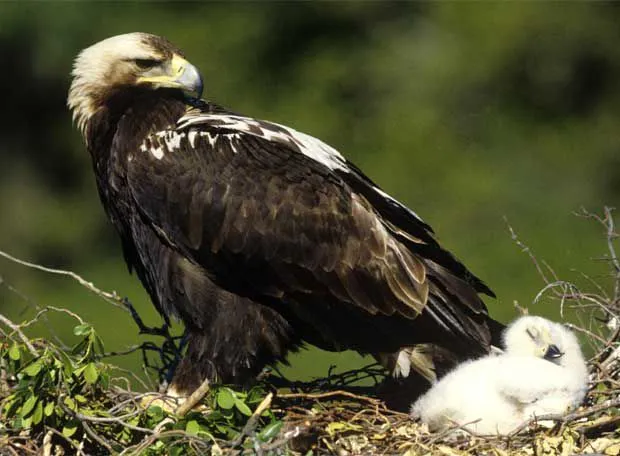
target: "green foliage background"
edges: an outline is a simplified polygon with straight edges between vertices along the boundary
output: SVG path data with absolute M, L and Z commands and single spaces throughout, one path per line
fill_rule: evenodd
M 511 241 L 504 217 L 541 258 L 547 258 L 559 273 L 570 275 L 573 268 L 597 277 L 605 267 L 587 259 L 605 251 L 604 239 L 596 225 L 574 217 L 571 212 L 584 205 L 592 210 L 617 205 L 620 195 L 620 27 L 620 9 L 617 4 L 541 2 L 307 3 L 71 3 L 0 3 L 0 228 L 0 249 L 42 264 L 75 270 L 104 289 L 115 290 L 131 299 L 149 324 L 160 322 L 136 278 L 128 275 L 115 234 L 107 222 L 98 201 L 89 159 L 65 106 L 72 60 L 83 47 L 120 32 L 143 31 L 165 35 L 185 51 L 189 60 L 203 70 L 206 97 L 242 113 L 286 124 L 315 136 L 336 147 L 390 193 L 411 207 L 434 227 L 441 241 L 496 291 L 498 300 L 486 300 L 493 315 L 504 322 L 515 316 L 513 301 L 528 305 L 542 284 L 529 260 Z M 139 340 L 131 319 L 71 282 L 0 261 L 0 311 L 16 321 L 32 316 L 33 308 L 6 283 L 40 305 L 59 305 L 75 310 L 96 327 L 110 349 L 120 349 Z M 313 350 L 292 357 L 291 377 L 305 378 L 324 375 L 329 364 L 347 367 L 361 363 L 357 354 L 330 355 Z M 71 324 L 58 317 L 39 332 L 48 336 L 50 328 L 71 341 Z M 541 304 L 531 311 L 557 317 L 557 308 Z M 119 359 L 119 364 L 138 369 L 139 359 Z

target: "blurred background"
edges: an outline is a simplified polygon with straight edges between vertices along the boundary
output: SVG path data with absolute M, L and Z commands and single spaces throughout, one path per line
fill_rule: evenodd
M 124 266 L 119 242 L 99 203 L 89 157 L 64 105 L 74 56 L 83 48 L 111 35 L 141 30 L 165 36 L 182 48 L 189 60 L 202 70 L 207 98 L 245 114 L 278 122 L 321 138 L 352 160 L 383 188 L 416 211 L 433 226 L 441 242 L 493 288 L 499 298 L 486 300 L 492 315 L 504 322 L 516 316 L 515 301 L 535 313 L 559 318 L 558 305 L 544 300 L 532 306 L 533 298 L 544 284 L 527 255 L 511 239 L 506 219 L 530 248 L 563 278 L 581 280 L 581 272 L 605 282 L 605 241 L 601 226 L 572 214 L 582 206 L 600 213 L 604 205 L 618 205 L 620 193 L 620 5 L 601 3 L 520 2 L 326 3 L 72 3 L 0 4 L 0 249 L 47 266 L 73 270 L 107 291 L 115 290 L 132 301 L 149 325 L 161 323 L 140 285 Z M 0 259 L 0 312 L 19 322 L 35 315 L 37 306 L 55 305 L 74 310 L 97 328 L 110 350 L 119 350 L 144 339 L 126 313 L 114 308 L 67 278 L 45 274 Z M 292 356 L 288 376 L 305 379 L 325 375 L 331 363 L 342 369 L 367 362 L 351 352 L 334 356 L 314 349 Z M 48 338 L 51 330 L 70 343 L 74 321 L 58 315 L 32 330 Z M 139 371 L 139 356 L 115 358 L 119 365 Z

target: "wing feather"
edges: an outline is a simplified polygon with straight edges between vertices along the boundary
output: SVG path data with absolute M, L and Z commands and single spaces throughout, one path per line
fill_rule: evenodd
M 306 319 L 311 313 L 303 306 L 320 305 L 329 308 L 335 304 L 356 307 L 369 315 L 402 316 L 413 319 L 426 308 L 431 319 L 446 331 L 460 334 L 482 345 L 488 338 L 488 329 L 479 323 L 487 310 L 476 292 L 490 292 L 486 286 L 437 243 L 430 227 L 414 213 L 381 190 L 333 148 L 312 137 L 283 126 L 224 112 L 214 112 L 212 105 L 203 104 L 182 118 L 173 132 L 154 133 L 168 138 L 164 142 L 148 137 L 141 148 L 158 147 L 157 153 L 145 153 L 129 164 L 129 182 L 132 193 L 143 214 L 159 231 L 164 239 L 205 268 L 219 285 L 231 291 L 257 299 L 276 296 Z M 175 140 L 174 134 L 185 135 L 186 140 Z
M 191 135 L 194 141 L 177 141 L 157 142 L 151 137 L 145 143 L 162 148 L 157 158 L 152 154 L 143 154 L 129 163 L 129 184 L 134 197 L 145 216 L 165 234 L 168 240 L 219 278 L 223 273 L 231 282 L 240 281 L 253 294 L 273 295 L 274 287 L 293 299 L 296 294 L 320 290 L 328 300 L 344 300 L 372 314 L 381 313 L 390 315 L 396 312 L 411 318 L 422 311 L 427 293 L 424 264 L 399 242 L 394 240 L 368 202 L 348 189 L 344 182 L 323 165 L 278 143 L 269 143 L 254 136 L 247 143 L 243 140 L 246 133 L 223 134 L 198 132 Z M 174 151 L 169 150 L 170 143 L 177 146 Z

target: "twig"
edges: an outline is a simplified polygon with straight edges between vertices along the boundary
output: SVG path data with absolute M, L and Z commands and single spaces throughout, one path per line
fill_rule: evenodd
M 257 425 L 261 415 L 266 409 L 270 407 L 273 398 L 273 394 L 271 391 L 261 402 L 250 417 L 246 423 L 244 427 L 237 437 L 231 442 L 231 446 L 235 447 L 241 444 L 245 436 L 249 436 L 251 432 L 253 432 Z
M 602 411 L 620 406 L 620 397 L 609 403 L 593 406 L 581 411 L 577 411 L 564 415 L 551 414 L 538 416 L 526 421 L 513 430 L 507 437 L 513 437 L 530 425 L 540 421 L 554 421 L 562 423 L 566 423 L 575 420 L 588 417 Z
M 604 213 L 605 215 L 603 219 L 598 215 L 590 212 L 582 207 L 581 211 L 578 215 L 588 218 L 592 218 L 598 221 L 606 230 L 606 235 L 607 247 L 610 257 L 611 262 L 616 273 L 614 288 L 614 301 L 618 301 L 620 298 L 620 262 L 613 243 L 618 236 L 618 235 L 615 231 L 615 226 L 612 213 L 615 208 L 604 206 Z
M 43 451 L 42 450 L 43 456 L 51 456 L 52 444 L 52 439 L 53 433 L 49 430 L 45 435 L 42 443 Z
M 543 279 L 545 283 L 550 283 L 537 259 L 529 247 L 520 240 L 515 231 L 510 224 L 506 216 L 504 220 L 510 233 L 512 240 L 520 247 L 522 251 L 526 253 L 530 258 L 538 272 Z
M 0 314 L 0 321 L 13 330 L 25 344 L 31 354 L 36 357 L 39 356 L 39 353 L 31 343 L 30 341 L 21 330 L 19 326 L 15 324 L 10 320 L 2 314 Z
M 323 393 L 312 394 L 308 393 L 293 393 L 279 394 L 278 397 L 287 399 L 290 398 L 320 399 L 330 398 L 336 396 L 342 396 L 347 397 L 361 401 L 364 401 L 372 403 L 377 403 L 382 402 L 378 399 L 357 395 L 346 391 L 338 390 L 336 391 L 331 391 Z
M 22 300 L 24 301 L 38 311 L 42 308 L 31 298 L 10 284 L 3 280 L 2 276 L 0 276 L 0 284 L 4 286 L 11 292 L 18 296 Z M 63 342 L 54 329 L 49 323 L 46 317 L 43 318 L 47 324 L 47 329 L 50 333 L 56 342 L 64 349 L 69 348 Z M 26 312 L 27 306 L 26 305 L 20 313 L 20 317 Z
M 85 415 L 78 412 L 74 412 L 69 409 L 66 409 L 71 413 L 78 419 L 95 423 L 117 423 L 123 425 L 127 424 L 122 421 L 140 414 L 142 410 L 138 410 L 118 417 L 101 417 Z M 65 408 L 64 404 L 61 404 L 61 407 Z
M 78 454 L 82 456 L 86 456 L 81 447 L 72 440 L 63 435 L 62 433 L 51 427 L 47 426 L 44 426 L 46 430 L 53 433 L 61 438 L 65 441 L 69 443 L 76 451 L 76 454 Z
M 112 293 L 106 292 L 96 287 L 93 283 L 86 280 L 74 272 L 60 269 L 50 268 L 26 261 L 17 258 L 1 250 L 0 251 L 0 256 L 21 265 L 34 269 L 54 274 L 67 276 L 73 279 L 92 292 L 107 300 L 113 305 L 122 309 L 128 311 L 124 305 L 121 298 L 114 292 Z
M 184 416 L 187 412 L 193 408 L 197 403 L 201 401 L 210 388 L 210 383 L 207 377 L 201 384 L 182 404 L 178 406 L 174 413 L 180 417 Z
M 146 428 L 141 427 L 130 424 L 122 420 L 123 417 L 97 417 L 85 415 L 81 413 L 72 410 L 66 406 L 64 404 L 62 401 L 58 401 L 58 405 L 62 408 L 64 412 L 69 414 L 79 420 L 82 424 L 86 421 L 87 422 L 106 422 L 104 423 L 112 422 L 117 423 L 122 426 L 135 431 L 142 432 L 148 434 L 152 434 L 153 430 Z M 138 413 L 133 413 L 132 416 Z
M 39 310 L 35 316 L 30 320 L 20 325 L 23 328 L 27 327 L 37 322 L 39 318 L 45 314 L 50 311 L 55 311 L 61 313 L 65 313 L 69 315 L 75 319 L 81 324 L 85 323 L 81 317 L 75 313 L 69 310 L 64 308 L 60 308 L 53 306 L 47 306 Z
M 124 449 L 120 454 L 121 455 L 129 454 L 133 455 L 137 455 L 142 454 L 142 451 L 150 446 L 154 442 L 157 440 L 161 440 L 168 437 L 173 437 L 177 436 L 190 438 L 198 442 L 202 442 L 204 438 L 200 437 L 191 436 L 186 432 L 182 430 L 170 430 L 159 433 L 155 433 L 145 437 L 141 442 L 136 445 Z
M 84 429 L 89 436 L 102 446 L 108 450 L 110 454 L 117 454 L 117 453 L 106 440 L 94 432 L 91 428 L 86 421 L 82 421 L 81 424 Z
M 140 333 L 165 337 L 165 341 L 162 347 L 157 347 L 155 350 L 159 352 L 163 367 L 157 371 L 161 382 L 164 377 L 170 377 L 170 373 L 178 362 L 181 356 L 184 344 L 183 339 L 177 347 L 177 338 L 170 335 L 168 317 L 164 315 L 164 324 L 160 327 L 150 327 L 144 324 L 142 319 L 130 301 L 126 298 L 122 298 L 115 292 L 110 293 L 102 290 L 79 275 L 71 271 L 46 267 L 41 265 L 22 260 L 0 250 L 0 256 L 21 265 L 41 271 L 70 277 L 89 290 L 113 305 L 122 309 L 130 314 L 138 327 Z M 52 309 L 62 311 L 71 315 L 81 321 L 77 315 L 65 309 L 58 309 L 50 306 L 46 309 Z M 47 310 L 43 309 L 26 326 L 31 324 L 44 314 Z M 143 357 L 147 366 L 150 366 L 145 353 L 143 351 Z M 166 359 L 167 353 L 171 353 L 171 359 Z M 141 349 L 146 349 L 146 343 Z
M 455 423 L 451 426 L 438 434 L 426 443 L 430 445 L 440 440 L 446 436 L 456 431 L 461 430 L 466 432 L 474 436 L 479 437 L 483 436 L 467 428 L 467 426 L 478 423 L 481 419 L 477 419 L 472 421 L 461 424 Z
M 268 452 L 274 450 L 283 446 L 293 439 L 301 434 L 301 429 L 299 426 L 295 426 L 292 430 L 285 432 L 282 438 L 276 440 L 270 443 L 267 443 L 260 446 L 260 450 Z
M 603 338 L 593 332 L 579 326 L 575 325 L 571 323 L 566 323 L 563 325 L 570 329 L 585 334 L 592 339 L 594 339 L 602 343 L 602 344 L 606 344 L 607 341 Z

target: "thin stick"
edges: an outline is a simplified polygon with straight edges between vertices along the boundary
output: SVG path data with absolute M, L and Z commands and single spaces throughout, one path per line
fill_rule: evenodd
M 300 435 L 302 430 L 299 426 L 295 426 L 292 430 L 285 432 L 282 438 L 266 444 L 261 445 L 260 449 L 264 451 L 269 451 L 277 449 L 283 446 L 291 440 L 296 437 Z
M 513 437 L 531 424 L 541 421 L 551 420 L 564 423 L 583 418 L 588 417 L 602 411 L 620 406 L 620 399 L 617 399 L 606 404 L 602 404 L 588 408 L 588 409 L 578 412 L 574 412 L 564 415 L 560 415 L 554 414 L 537 416 L 532 419 L 526 421 L 520 425 L 507 436 L 509 437 Z
M 108 442 L 100 436 L 95 433 L 93 429 L 89 426 L 87 422 L 83 421 L 82 420 L 81 424 L 84 429 L 89 436 L 102 446 L 108 450 L 110 454 L 117 454 Z
M 512 239 L 522 251 L 526 253 L 530 258 L 538 272 L 543 279 L 545 283 L 550 283 L 541 266 L 539 262 L 532 252 L 530 248 L 520 240 L 515 231 L 510 224 L 506 216 L 504 219 L 510 233 Z
M 106 292 L 96 287 L 93 283 L 86 280 L 77 274 L 71 271 L 46 267 L 19 259 L 1 250 L 0 251 L 0 256 L 21 265 L 34 269 L 54 274 L 66 276 L 70 277 L 89 290 L 107 300 L 112 304 L 128 312 L 128 309 L 123 305 L 122 300 L 115 292 L 112 293 Z
M 475 420 L 461 424 L 455 423 L 451 426 L 435 436 L 435 437 L 431 439 L 426 443 L 431 446 L 432 444 L 455 431 L 460 430 L 464 431 L 474 436 L 480 437 L 482 435 L 471 430 L 467 429 L 467 426 L 478 423 L 480 419 Z
M 0 321 L 13 330 L 20 338 L 24 343 L 30 352 L 34 357 L 39 356 L 39 353 L 31 343 L 30 341 L 21 330 L 19 326 L 15 324 L 10 320 L 6 317 L 0 313 Z
M 82 449 L 81 449 L 79 445 L 78 445 L 69 438 L 65 436 L 60 432 L 53 428 L 45 425 L 45 429 L 53 433 L 61 438 L 67 442 L 76 449 L 76 454 L 78 454 L 82 456 L 86 456 Z
M 79 420 L 83 425 L 85 421 L 86 422 L 116 422 L 122 426 L 135 431 L 142 432 L 148 434 L 152 434 L 155 432 L 150 429 L 132 425 L 124 421 L 122 421 L 121 417 L 95 417 L 86 415 L 72 410 L 67 407 L 60 400 L 58 403 L 65 413 L 73 416 Z M 139 412 L 129 414 L 133 416 Z
M 200 402 L 207 392 L 209 391 L 210 387 L 209 379 L 207 377 L 201 384 L 182 404 L 178 406 L 174 413 L 181 418 L 183 416 L 190 410 L 199 402 Z
M 36 315 L 30 320 L 20 325 L 23 328 L 27 327 L 37 322 L 39 318 L 50 311 L 55 311 L 61 313 L 65 313 L 69 315 L 75 319 L 81 324 L 85 323 L 81 317 L 75 313 L 69 310 L 64 308 L 60 308 L 52 306 L 48 306 L 38 311 Z
M 314 394 L 300 393 L 295 393 L 279 394 L 278 397 L 283 398 L 295 398 L 318 399 L 322 399 L 331 397 L 336 396 L 341 396 L 348 397 L 353 399 L 366 401 L 374 404 L 375 403 L 380 402 L 380 400 L 373 398 L 362 396 L 357 395 L 346 391 L 340 390 Z
M 245 436 L 249 436 L 252 431 L 256 428 L 258 421 L 263 412 L 270 407 L 273 398 L 273 394 L 271 391 L 261 402 L 248 420 L 241 432 L 231 443 L 231 447 L 235 447 L 241 444 Z

